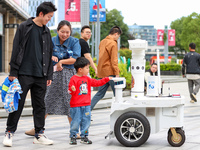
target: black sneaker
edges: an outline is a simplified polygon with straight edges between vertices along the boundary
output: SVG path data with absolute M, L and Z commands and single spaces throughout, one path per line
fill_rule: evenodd
M 196 96 L 193 92 L 191 95 L 193 100 L 196 102 L 197 102 Z
M 76 138 L 74 135 L 73 138 L 72 136 L 69 144 L 74 145 L 78 144 L 77 143 Z
M 87 136 L 83 137 L 81 137 L 81 143 L 88 144 L 92 144 L 92 141 L 87 138 Z

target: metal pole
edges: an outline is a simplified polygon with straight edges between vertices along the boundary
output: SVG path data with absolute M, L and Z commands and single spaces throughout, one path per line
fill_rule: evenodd
M 118 52 L 120 50 L 120 46 L 121 42 L 120 44 L 121 37 L 119 37 L 117 41 L 118 45 Z
M 92 22 L 92 58 L 94 58 L 94 34 L 95 36 L 94 32 L 95 34 L 94 29 L 94 22 Z
M 97 58 L 98 53 L 98 49 L 97 36 L 97 23 L 95 21 L 95 57 Z M 98 59 L 97 62 L 98 64 Z
M 165 64 L 168 63 L 168 27 L 166 24 L 165 29 L 165 33 L 167 38 L 166 39 L 164 47 L 164 52 L 165 62 L 164 60 Z
M 157 49 L 157 64 L 158 78 L 158 92 L 159 96 L 161 93 L 161 86 L 160 73 L 160 62 L 159 53 L 159 49 Z
M 100 15 L 99 11 L 100 13 L 99 8 L 99 0 L 97 0 L 97 65 L 98 63 L 99 55 L 99 51 L 100 37 L 100 18 L 98 17 L 100 17 L 99 13 Z

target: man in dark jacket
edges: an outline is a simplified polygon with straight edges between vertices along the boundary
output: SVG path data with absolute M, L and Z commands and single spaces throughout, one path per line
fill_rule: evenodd
M 51 58 L 52 56 L 53 46 L 49 29 L 46 26 L 53 16 L 56 9 L 54 5 L 50 2 L 44 2 L 39 5 L 37 9 L 36 18 L 30 18 L 26 21 L 20 24 L 16 32 L 13 43 L 13 47 L 11 59 L 10 64 L 10 71 L 9 80 L 12 81 L 17 77 L 22 88 L 21 100 L 19 102 L 18 110 L 14 112 L 9 114 L 7 121 L 7 126 L 3 143 L 6 146 L 12 146 L 12 137 L 17 128 L 18 121 L 22 112 L 27 93 L 28 93 L 29 89 L 31 90 L 31 97 L 33 110 L 34 122 L 35 131 L 36 131 L 33 143 L 51 145 L 49 144 L 53 144 L 53 141 L 48 139 L 44 134 L 45 116 L 45 107 L 44 98 L 46 90 L 46 86 L 49 86 L 51 83 L 53 71 L 53 67 Z
M 188 81 L 188 86 L 191 99 L 191 103 L 197 102 L 196 94 L 198 93 L 200 86 L 200 55 L 197 53 L 195 51 L 196 46 L 195 43 L 191 43 L 190 42 L 189 47 L 190 52 L 186 54 L 185 54 L 182 65 L 182 73 L 183 77 L 187 77 Z M 186 75 L 185 73 L 186 71 Z

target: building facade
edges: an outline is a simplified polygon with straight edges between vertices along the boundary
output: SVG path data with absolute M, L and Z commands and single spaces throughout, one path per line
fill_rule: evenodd
M 47 1 L 52 2 L 55 6 L 55 0 L 29 0 L 29 8 L 28 12 L 31 17 L 36 17 L 36 10 L 37 8 L 42 2 Z M 49 27 L 50 26 L 54 26 L 55 24 L 55 14 L 48 23 L 47 26 Z
M 54 15 L 50 22 L 47 25 L 49 28 L 56 31 L 57 26 L 60 21 L 65 19 L 65 0 L 0 0 L 0 72 L 3 72 L 8 73 L 10 69 L 9 63 L 10 61 L 12 51 L 14 35 L 15 35 L 17 28 L 17 26 L 30 17 L 36 17 L 36 9 L 39 5 L 41 3 L 45 1 L 51 1 L 56 6 L 57 10 Z M 75 32 L 80 32 L 80 27 L 81 27 L 80 23 L 72 23 L 72 27 L 76 28 L 75 29 Z
M 12 51 L 13 43 L 13 39 L 18 25 L 29 18 L 28 10 L 29 0 L 0 0 L 0 72 L 3 72 L 8 73 L 10 68 L 9 65 L 10 60 Z
M 57 10 L 54 14 L 54 15 L 51 20 L 51 21 L 48 22 L 47 26 L 48 26 L 50 30 L 54 30 L 56 33 L 57 25 L 58 25 L 60 21 L 65 20 L 65 0 L 29 0 L 29 15 L 33 17 L 37 16 L 36 15 L 36 9 L 39 4 L 45 1 L 50 1 L 56 6 Z M 72 27 L 73 31 L 80 33 L 81 23 L 79 22 L 71 22 Z
M 148 45 L 151 46 L 157 45 L 156 41 L 157 35 L 157 30 L 153 27 L 155 26 L 149 25 L 150 26 L 144 25 L 131 25 L 133 26 L 129 26 L 129 33 L 133 35 L 136 39 L 140 39 L 148 41 Z
M 136 25 L 129 26 L 129 32 L 135 39 L 139 39 L 146 40 L 148 43 L 148 48 L 145 53 L 146 53 L 145 57 L 147 61 L 149 61 L 151 57 L 156 55 L 156 50 L 159 49 L 161 55 L 165 54 L 164 53 L 164 46 L 157 46 L 157 31 L 154 27 L 153 25 L 138 25 L 134 24 Z

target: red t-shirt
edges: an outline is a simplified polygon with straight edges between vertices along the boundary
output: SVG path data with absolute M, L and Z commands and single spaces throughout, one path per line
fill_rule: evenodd
M 109 80 L 109 78 L 107 77 L 99 80 L 93 79 L 87 76 L 82 76 L 82 77 L 75 75 L 71 77 L 69 84 L 69 92 L 72 96 L 70 102 L 70 107 L 76 107 L 87 106 L 91 105 L 91 86 L 94 87 L 102 86 L 102 85 L 106 84 Z M 74 85 L 76 89 L 75 91 L 70 90 L 72 89 L 70 88 Z

